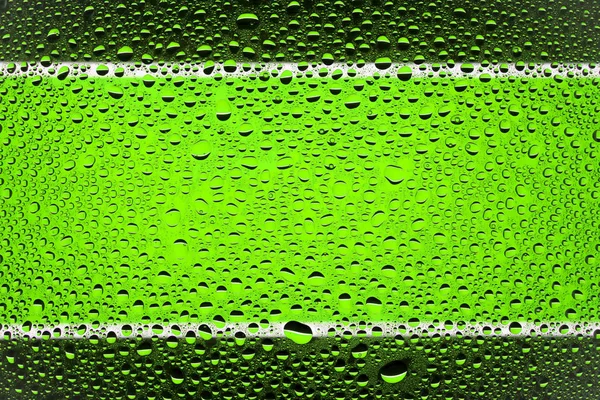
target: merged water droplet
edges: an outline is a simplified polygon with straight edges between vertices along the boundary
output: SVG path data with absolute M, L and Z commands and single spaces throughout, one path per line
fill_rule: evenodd
M 313 339 L 313 334 L 312 330 L 310 326 L 296 321 L 288 321 L 284 326 L 284 333 L 287 338 L 291 340 L 295 343 L 302 345 L 309 343 Z

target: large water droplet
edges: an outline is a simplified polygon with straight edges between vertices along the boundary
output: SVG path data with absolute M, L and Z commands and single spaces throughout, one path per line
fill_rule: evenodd
M 308 325 L 295 321 L 290 321 L 284 325 L 284 333 L 287 338 L 298 344 L 306 344 L 310 342 L 313 336 L 312 329 Z
M 408 368 L 406 363 L 401 360 L 396 360 L 386 364 L 379 370 L 381 378 L 386 382 L 392 384 L 401 382 L 406 377 Z

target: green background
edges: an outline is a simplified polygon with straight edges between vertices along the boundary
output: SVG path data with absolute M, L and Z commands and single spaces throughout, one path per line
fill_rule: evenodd
M 502 322 L 513 321 L 593 321 L 597 320 L 598 188 L 598 78 L 521 77 L 411 78 L 335 74 L 324 78 L 281 72 L 279 77 L 266 79 L 264 75 L 207 78 L 153 74 L 140 77 L 1 77 L 0 218 L 1 236 L 2 322 L 12 324 L 200 322 L 267 322 L 444 321 Z

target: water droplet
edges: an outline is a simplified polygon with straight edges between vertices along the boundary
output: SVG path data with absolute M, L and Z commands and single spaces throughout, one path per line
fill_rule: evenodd
M 396 360 L 386 364 L 380 368 L 379 372 L 381 377 L 385 382 L 393 384 L 398 383 L 405 379 L 408 371 L 408 367 L 405 361 L 401 360 Z
M 313 336 L 312 329 L 308 325 L 295 321 L 289 321 L 284 326 L 284 333 L 286 337 L 296 343 L 301 345 L 306 344 L 310 342 Z

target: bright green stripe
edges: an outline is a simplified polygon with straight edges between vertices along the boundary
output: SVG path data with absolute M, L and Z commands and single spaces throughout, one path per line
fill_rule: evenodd
M 0 80 L 0 186 L 1 322 L 5 323 L 158 322 L 212 321 L 217 314 L 227 321 L 394 321 L 467 320 L 495 322 L 504 320 L 597 321 L 598 199 L 598 162 L 597 79 L 518 78 L 453 80 L 440 78 L 401 81 L 397 79 L 295 79 L 287 85 L 279 80 L 160 78 L 148 89 L 141 78 L 71 79 L 7 77 Z M 218 113 L 232 112 L 228 120 L 219 120 Z

